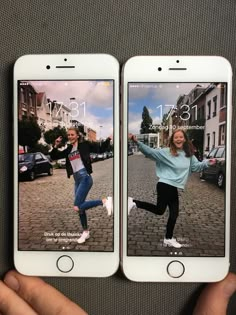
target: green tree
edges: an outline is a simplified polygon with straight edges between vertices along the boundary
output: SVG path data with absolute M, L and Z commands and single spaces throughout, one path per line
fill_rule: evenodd
M 29 118 L 27 119 L 19 120 L 18 123 L 18 135 L 19 145 L 23 146 L 24 148 L 27 146 L 31 148 L 35 146 L 38 141 L 41 137 L 41 130 L 39 126 L 34 118 Z
M 145 134 L 154 132 L 153 128 L 152 127 L 152 123 L 153 121 L 149 113 L 149 111 L 146 106 L 143 107 L 142 118 L 144 120 L 142 120 L 140 132 L 141 134 Z
M 31 148 L 30 148 L 28 152 L 40 152 L 46 155 L 48 155 L 49 149 L 50 149 L 49 145 L 45 145 L 41 143 L 37 143 Z
M 161 126 L 162 125 L 163 126 L 167 126 L 168 122 L 167 117 L 168 117 L 168 113 L 165 113 L 162 118 Z
M 44 138 L 46 143 L 50 145 L 53 145 L 56 139 L 60 136 L 62 136 L 62 140 L 61 145 L 64 146 L 68 139 L 67 138 L 67 132 L 65 128 L 66 127 L 62 127 L 58 126 L 51 129 L 49 130 L 44 133 Z

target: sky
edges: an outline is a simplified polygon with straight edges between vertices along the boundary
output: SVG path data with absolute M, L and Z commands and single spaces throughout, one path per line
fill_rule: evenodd
M 37 93 L 42 92 L 46 92 L 46 98 L 48 98 L 52 101 L 55 100 L 62 103 L 71 109 L 72 119 L 80 122 L 93 129 L 97 132 L 97 138 L 105 138 L 113 134 L 113 81 L 92 81 L 30 81 L 30 83 L 35 89 Z M 77 105 L 78 102 L 78 110 L 75 109 Z M 76 98 L 73 101 L 69 98 Z
M 129 90 L 128 103 L 129 117 L 128 115 L 129 123 L 129 132 L 136 134 L 139 134 L 142 120 L 142 114 L 144 105 L 148 108 L 150 116 L 153 120 L 153 124 L 161 124 L 163 114 L 167 113 L 172 107 L 176 105 L 176 101 L 180 95 L 187 94 L 198 84 L 206 88 L 210 83 L 129 83 Z

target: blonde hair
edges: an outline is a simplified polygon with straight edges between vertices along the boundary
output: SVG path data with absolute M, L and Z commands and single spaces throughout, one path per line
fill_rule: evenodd
M 79 129 L 73 126 L 72 126 L 68 128 L 67 131 L 72 130 L 76 132 L 78 136 L 80 136 L 80 132 Z
M 78 143 L 80 143 L 84 141 L 83 136 L 82 137 L 80 130 L 76 127 L 72 126 L 68 128 L 67 131 L 71 130 L 75 131 L 78 137 Z

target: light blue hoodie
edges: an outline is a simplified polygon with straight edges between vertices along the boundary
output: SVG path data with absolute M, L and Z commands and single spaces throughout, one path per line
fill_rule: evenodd
M 179 188 L 184 189 L 186 183 L 189 176 L 192 172 L 199 172 L 208 167 L 208 160 L 201 161 L 203 162 L 198 161 L 194 155 L 190 157 L 186 157 L 184 150 L 178 150 L 178 156 L 173 156 L 170 151 L 170 148 L 164 148 L 154 149 L 138 141 L 137 143 L 141 152 L 147 157 L 155 161 L 156 163 L 156 174 L 159 178 L 159 182 L 162 182 L 173 186 Z

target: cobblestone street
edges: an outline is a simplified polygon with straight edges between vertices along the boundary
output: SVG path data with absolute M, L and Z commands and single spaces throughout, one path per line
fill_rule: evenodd
M 179 249 L 167 247 L 163 247 L 163 243 L 168 215 L 168 209 L 163 216 L 158 216 L 142 209 L 133 209 L 130 213 L 128 220 L 128 255 L 148 256 L 153 255 L 167 256 L 171 255 L 176 256 L 224 256 L 224 191 L 219 189 L 214 183 L 200 180 L 198 173 L 193 173 L 189 179 L 184 191 L 179 190 L 180 202 L 180 210 L 174 232 L 174 236 L 183 246 Z M 157 179 L 155 173 L 155 162 L 145 157 L 141 154 L 135 154 L 128 158 L 129 167 L 128 182 L 128 195 L 136 199 L 149 202 L 156 203 L 156 187 Z
M 68 180 L 65 169 L 55 169 L 53 176 L 44 176 L 37 177 L 33 182 L 19 182 L 19 194 L 20 198 L 19 205 L 20 209 L 19 250 L 65 250 L 96 251 L 113 251 L 113 216 L 108 217 L 106 208 L 101 206 L 86 210 L 90 232 L 90 237 L 85 244 L 78 245 L 79 233 L 82 231 L 78 213 L 74 212 L 73 208 L 74 194 L 74 181 L 73 176 Z M 106 196 L 112 196 L 112 176 L 113 158 L 107 160 L 98 162 L 93 164 L 93 186 L 86 199 L 100 199 Z

